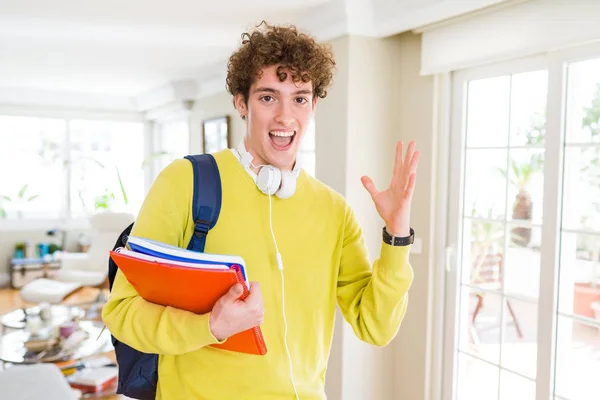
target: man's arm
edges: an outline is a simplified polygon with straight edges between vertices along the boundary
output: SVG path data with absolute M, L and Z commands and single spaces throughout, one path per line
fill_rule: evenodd
M 158 305 L 145 301 L 119 270 L 113 285 L 110 297 L 102 312 L 104 323 L 117 339 L 142 352 L 174 355 L 186 353 L 214 343 L 221 343 L 212 335 L 209 324 L 210 313 L 199 315 L 186 311 Z M 192 167 L 188 160 L 177 160 L 162 171 L 153 184 L 146 198 L 137 218 L 131 234 L 186 248 L 184 241 L 189 224 L 192 190 Z M 184 182 L 176 185 L 172 182 Z
M 396 335 L 406 312 L 408 300 L 408 292 L 413 280 L 413 271 L 409 263 L 409 246 L 392 246 L 382 242 L 380 258 L 374 262 L 372 268 L 368 259 L 361 228 L 352 211 L 348 206 L 346 214 L 343 245 L 337 288 L 338 303 L 346 320 L 352 327 L 356 335 L 363 341 L 379 346 L 387 345 Z

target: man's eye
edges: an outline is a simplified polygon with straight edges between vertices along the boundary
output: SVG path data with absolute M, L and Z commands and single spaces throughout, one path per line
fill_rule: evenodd
M 306 98 L 300 97 L 301 98 L 297 98 L 296 101 L 297 103 L 302 104 L 306 103 L 308 100 Z
M 268 96 L 263 96 L 262 99 L 264 101 L 269 102 L 274 99 L 271 97 L 273 96 L 266 95 Z

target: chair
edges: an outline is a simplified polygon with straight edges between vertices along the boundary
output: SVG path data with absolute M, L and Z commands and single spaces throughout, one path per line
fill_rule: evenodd
M 63 253 L 59 258 L 61 266 L 52 279 L 37 279 L 27 284 L 21 289 L 20 294 L 23 300 L 34 303 L 46 302 L 54 304 L 59 303 L 67 296 L 84 286 L 100 287 L 106 284 L 108 276 L 108 253 L 113 247 L 119 235 L 134 219 L 133 215 L 126 213 L 103 212 L 93 215 L 90 219 L 92 230 L 91 246 L 88 253 Z
M 476 257 L 473 264 L 471 279 L 471 285 L 484 289 L 497 290 L 501 290 L 503 265 L 503 253 L 494 253 Z M 477 297 L 477 303 L 471 319 L 471 334 L 475 343 L 476 333 L 474 327 L 476 319 L 484 304 L 484 299 L 486 292 L 480 291 L 473 294 Z M 512 306 L 510 300 L 506 299 L 506 303 L 508 311 L 514 323 L 517 335 L 521 339 L 523 335 Z

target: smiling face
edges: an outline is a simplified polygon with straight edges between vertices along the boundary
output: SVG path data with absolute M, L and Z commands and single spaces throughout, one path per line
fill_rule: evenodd
M 245 142 L 246 148 L 253 156 L 253 162 L 255 166 L 268 164 L 280 169 L 292 170 L 295 162 L 297 151 L 316 108 L 317 99 L 313 95 L 313 87 L 311 82 L 293 82 L 291 72 L 283 70 L 288 75 L 282 83 L 277 74 L 277 65 L 262 68 L 262 74 L 250 87 L 247 103 L 242 94 L 235 94 L 235 104 L 238 111 L 246 120 L 246 131 Z

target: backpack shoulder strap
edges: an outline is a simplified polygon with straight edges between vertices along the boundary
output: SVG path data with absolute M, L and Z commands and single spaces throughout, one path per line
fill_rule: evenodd
M 214 227 L 218 219 L 220 212 L 222 198 L 221 183 L 218 167 L 214 158 L 211 154 L 200 154 L 198 155 L 189 155 L 185 157 L 192 163 L 194 174 L 194 185 L 192 209 L 195 226 L 195 230 L 193 235 L 187 248 L 194 251 L 203 252 L 205 245 L 207 232 Z

